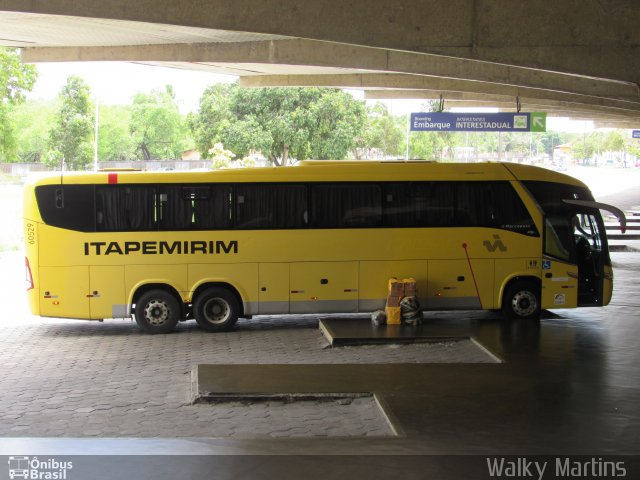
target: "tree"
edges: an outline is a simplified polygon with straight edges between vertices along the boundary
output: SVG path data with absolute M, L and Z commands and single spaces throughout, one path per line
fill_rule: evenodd
M 49 134 L 49 143 L 50 149 L 44 161 L 51 166 L 62 165 L 62 161 L 70 169 L 83 169 L 91 162 L 93 155 L 93 146 L 91 142 L 94 125 L 93 109 L 90 99 L 90 89 L 79 76 L 70 76 L 59 94 L 60 107 L 57 113 L 55 123 Z
M 310 153 L 309 142 L 311 122 L 309 108 L 311 103 L 319 97 L 321 89 L 313 88 L 309 89 L 295 88 L 267 88 L 243 89 L 236 86 L 234 90 L 231 102 L 231 110 L 235 120 L 245 120 L 251 122 L 259 132 L 269 133 L 271 142 L 266 146 L 263 141 L 268 138 L 265 134 L 262 139 L 262 154 L 269 159 L 275 165 L 286 165 L 289 161 L 289 157 L 301 159 L 308 158 Z M 247 151 L 253 147 L 253 142 L 242 147 Z M 232 143 L 226 142 L 231 147 Z
M 553 156 L 553 152 L 556 147 L 566 142 L 566 136 L 558 132 L 552 131 L 548 131 L 543 134 L 541 141 L 545 153 L 551 157 Z
M 607 136 L 604 142 L 604 146 L 605 150 L 609 151 L 618 152 L 626 152 L 627 148 L 626 144 L 625 139 L 622 134 L 619 130 L 612 130 Z
M 386 105 L 378 101 L 374 105 L 367 108 L 367 116 L 364 129 L 362 135 L 357 141 L 358 153 L 367 158 L 372 158 L 372 150 L 379 150 L 383 157 L 396 157 L 401 155 L 405 138 L 406 118 L 400 117 L 392 117 Z
M 16 107 L 13 114 L 15 122 L 17 143 L 16 156 L 19 162 L 40 162 L 44 159 L 49 147 L 49 133 L 55 123 L 56 117 L 56 113 L 59 109 L 59 105 L 57 101 L 39 101 L 29 100 Z
M 216 84 L 206 88 L 201 98 L 199 112 L 197 115 L 189 114 L 187 122 L 195 141 L 196 147 L 200 151 L 202 158 L 209 158 L 209 151 L 219 139 L 221 139 L 224 131 L 232 125 L 233 117 L 230 108 L 230 98 L 234 89 L 234 84 Z
M 632 155 L 637 158 L 636 162 L 640 161 L 640 142 L 636 143 L 631 143 L 628 148 L 628 152 Z M 636 163 L 636 166 L 638 166 L 638 163 Z
M 217 138 L 223 140 L 226 144 L 235 154 L 237 158 L 242 158 L 248 156 L 252 150 L 263 152 L 268 152 L 273 144 L 273 138 L 270 132 L 262 128 L 256 117 L 249 116 L 244 119 L 231 122 L 232 121 L 225 122 Z M 210 152 L 212 148 L 209 148 L 208 156 L 212 156 Z
M 216 143 L 210 151 L 212 160 L 212 165 L 213 169 L 221 169 L 228 168 L 235 157 L 235 154 L 229 150 L 225 149 L 222 143 Z
M 290 158 L 302 159 L 311 158 L 345 158 L 363 129 L 365 113 L 363 103 L 355 100 L 348 94 L 336 89 L 306 88 L 264 88 L 248 89 L 240 88 L 237 83 L 227 86 L 210 87 L 202 97 L 200 110 L 197 116 L 190 119 L 190 126 L 200 150 L 206 156 L 215 143 L 221 142 L 239 157 L 245 156 L 252 150 L 258 150 L 275 165 L 286 165 Z
M 428 160 L 440 160 L 443 158 L 446 145 L 442 134 L 446 132 L 413 132 L 410 137 L 410 157 Z
M 592 160 L 596 160 L 596 155 L 600 153 L 603 150 L 623 151 L 624 140 L 622 143 L 617 142 L 615 136 L 605 138 L 602 132 L 595 131 L 587 135 L 580 135 L 573 141 L 571 155 L 572 153 L 573 158 L 584 164 L 590 164 Z M 614 150 L 619 147 L 621 147 L 617 150 Z
M 355 146 L 356 138 L 360 136 L 364 128 L 366 113 L 364 103 L 356 100 L 350 94 L 337 90 L 322 90 L 319 98 L 311 104 L 309 109 L 310 123 L 310 157 L 318 159 L 344 159 Z
M 440 132 L 414 132 L 410 137 L 410 158 L 414 158 L 440 161 L 446 158 L 451 159 L 454 157 L 454 150 L 457 144 L 457 138 L 454 132 L 442 131 Z M 423 104 L 422 110 L 426 112 L 438 112 L 443 111 L 441 101 L 433 100 Z
M 135 154 L 136 146 L 133 139 L 130 134 L 131 108 L 124 106 L 105 106 L 99 107 L 98 156 L 100 160 L 107 161 L 121 161 L 135 159 Z
M 13 115 L 13 109 L 24 101 L 26 92 L 31 91 L 37 78 L 37 72 L 34 65 L 21 64 L 19 53 L 17 49 L 0 47 L 0 161 L 17 161 L 16 150 L 17 145 L 16 132 Z
M 172 86 L 167 85 L 165 91 L 155 90 L 149 93 L 139 93 L 134 96 L 131 115 L 130 132 L 136 147 L 136 151 L 142 159 L 147 160 L 170 157 L 179 158 L 185 147 L 186 124 L 178 108 Z

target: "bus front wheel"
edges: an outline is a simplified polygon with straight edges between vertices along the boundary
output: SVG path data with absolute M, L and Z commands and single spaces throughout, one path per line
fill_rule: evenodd
M 238 319 L 239 311 L 239 306 L 238 301 L 234 294 L 226 289 L 218 287 L 213 287 L 207 289 L 198 295 L 193 305 L 194 316 L 199 326 L 205 330 L 212 332 L 228 331 L 234 326 Z
M 510 285 L 506 291 L 503 299 L 502 312 L 505 317 L 509 319 L 530 319 L 539 318 L 541 309 L 540 289 L 531 281 L 520 280 Z
M 156 334 L 168 333 L 173 330 L 180 318 L 180 309 L 179 304 L 175 297 L 168 292 L 161 290 L 150 290 L 140 296 L 135 307 L 135 318 L 136 322 L 141 329 L 147 333 Z

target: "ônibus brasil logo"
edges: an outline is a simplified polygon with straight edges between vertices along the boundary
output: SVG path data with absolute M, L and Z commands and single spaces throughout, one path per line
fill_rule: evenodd
M 38 459 L 38 457 L 20 456 L 9 456 L 8 460 L 9 476 L 10 480 L 17 479 L 50 480 L 65 480 L 69 478 L 66 473 L 73 468 L 72 461 L 60 461 L 52 458 Z

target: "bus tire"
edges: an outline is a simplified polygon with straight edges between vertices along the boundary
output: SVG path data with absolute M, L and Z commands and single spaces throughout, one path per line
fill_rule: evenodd
M 135 319 L 137 324 L 144 332 L 152 334 L 161 334 L 168 333 L 174 329 L 180 318 L 180 307 L 176 298 L 170 293 L 164 290 L 158 289 L 154 289 L 142 294 L 136 303 L 135 310 Z
M 210 332 L 216 332 L 227 331 L 233 328 L 238 319 L 239 311 L 239 304 L 235 295 L 227 289 L 219 287 L 212 287 L 205 290 L 198 295 L 193 304 L 193 310 L 196 321 L 201 328 Z
M 508 319 L 536 319 L 540 317 L 541 307 L 540 289 L 533 282 L 526 280 L 518 280 L 510 285 L 507 289 L 503 298 L 502 309 L 503 315 Z

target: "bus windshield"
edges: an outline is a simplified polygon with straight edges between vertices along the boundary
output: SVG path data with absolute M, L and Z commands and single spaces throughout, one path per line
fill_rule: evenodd
M 545 215 L 545 228 L 544 253 L 556 258 L 575 263 L 577 259 L 576 244 L 578 236 L 588 240 L 597 251 L 602 251 L 602 237 L 597 220 L 600 216 L 597 210 L 577 207 L 566 202 L 576 200 L 593 202 L 593 198 L 588 189 L 574 185 L 535 181 L 523 182 L 532 194 L 542 209 Z M 581 225 L 585 233 L 576 230 L 577 225 Z M 585 234 L 588 229 L 589 235 Z

